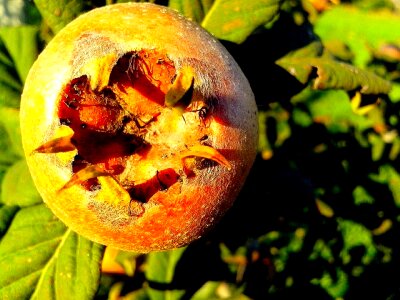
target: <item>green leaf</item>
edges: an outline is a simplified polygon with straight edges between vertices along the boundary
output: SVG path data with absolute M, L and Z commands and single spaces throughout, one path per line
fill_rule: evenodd
M 8 228 L 11 221 L 15 214 L 18 210 L 18 207 L 14 206 L 1 205 L 0 203 L 0 238 L 4 235 Z
M 272 20 L 277 16 L 279 9 L 281 0 L 255 0 L 251 1 L 231 0 L 216 0 L 208 12 L 203 21 L 202 26 L 218 38 L 221 39 L 237 43 L 241 43 L 258 27 L 266 24 Z
M 354 199 L 354 203 L 357 205 L 366 204 L 373 204 L 375 200 L 368 192 L 364 187 L 360 186 L 356 186 L 352 194 Z
M 18 110 L 14 109 L 0 108 L 0 115 L 2 115 L 2 112 L 8 111 L 11 113 L 7 116 L 3 115 L 0 121 L 0 172 L 1 174 L 6 170 L 4 169 L 22 157 L 22 146 L 20 146 L 21 140 L 19 130 L 18 114 Z
M 199 23 L 204 19 L 204 17 L 210 9 L 214 1 L 215 0 L 170 0 L 169 3 L 169 7 L 174 9 L 178 11 L 187 17 L 196 22 Z
M 339 299 L 343 297 L 346 293 L 349 288 L 349 284 L 348 275 L 341 269 L 337 268 L 335 273 L 333 277 L 328 271 L 324 271 L 322 278 L 318 279 L 313 279 L 311 282 L 312 284 L 319 285 L 328 292 L 332 299 Z
M 97 244 L 87 240 L 74 233 L 56 218 L 46 206 L 44 204 L 21 209 L 16 215 L 10 227 L 0 243 L 0 291 L 0 299 L 55 299 L 92 299 L 97 289 L 100 273 L 100 264 L 103 251 L 103 246 Z
M 345 265 L 351 261 L 350 250 L 355 247 L 361 246 L 365 247 L 365 253 L 362 258 L 363 263 L 366 264 L 370 263 L 375 257 L 378 251 L 374 243 L 371 231 L 367 229 L 364 225 L 350 220 L 346 220 L 338 219 L 339 229 L 342 234 L 344 243 L 344 247 L 341 253 L 341 257 Z
M 347 64 L 327 58 L 301 57 L 289 55 L 278 60 L 276 63 L 298 79 L 301 83 L 305 84 L 311 82 L 313 89 L 342 89 L 348 91 L 353 91 L 357 90 L 364 94 L 389 94 L 391 87 L 390 81 L 385 80 L 371 72 L 357 68 L 349 64 Z
M 394 201 L 397 207 L 400 207 L 400 174 L 390 165 L 381 165 L 378 174 L 371 174 L 370 177 L 375 181 L 382 183 L 387 184 L 389 189 L 391 192 L 393 196 Z
M 60 0 L 56 1 L 40 0 L 33 0 L 39 10 L 44 20 L 54 33 L 56 33 L 77 17 L 77 16 L 83 12 L 84 6 L 85 1 L 79 0 Z
M 148 281 L 158 284 L 163 284 L 167 285 L 171 283 L 174 277 L 175 268 L 179 260 L 184 252 L 186 248 L 181 248 L 166 252 L 153 252 L 148 255 L 147 259 L 147 263 L 146 270 L 145 274 Z M 167 289 L 165 290 L 157 290 L 154 288 L 148 288 L 148 294 L 152 300 L 166 299 L 171 300 L 176 299 L 180 299 L 185 292 L 186 291 L 180 290 Z
M 14 66 L 13 62 L 0 38 L 0 107 L 6 106 L 15 108 L 19 108 L 20 96 L 22 89 L 22 85 Z
M 25 160 L 20 160 L 8 169 L 3 179 L 1 186 L 1 202 L 7 205 L 16 205 L 21 207 L 34 205 L 39 203 L 42 201 L 40 196 L 37 191 L 33 182 L 27 165 Z
M 5 129 L 7 133 L 7 138 L 9 141 L 9 146 L 13 153 L 18 156 L 23 157 L 24 153 L 22 146 L 22 141 L 20 129 L 19 118 L 19 110 L 14 108 L 0 107 L 0 127 Z
M 400 24 L 398 14 L 388 10 L 362 10 L 351 6 L 339 5 L 327 11 L 317 20 L 314 28 L 315 32 L 320 36 L 324 44 L 331 41 L 341 41 L 348 45 L 355 55 L 355 64 L 358 66 L 365 66 L 372 56 L 370 47 L 376 48 L 387 42 L 392 43 L 400 44 Z
M 346 92 L 339 90 L 317 91 L 307 88 L 295 97 L 293 101 L 304 103 L 307 107 L 308 113 L 311 117 L 314 123 L 324 124 L 332 133 L 344 132 L 348 132 L 350 126 L 359 130 L 364 130 L 373 127 L 375 121 L 354 113 L 351 108 L 349 97 Z
M 217 298 L 216 292 L 221 283 L 220 282 L 212 281 L 208 281 L 193 295 L 192 300 L 200 300 Z
M 26 78 L 30 68 L 36 59 L 38 54 L 37 41 L 38 28 L 35 26 L 21 26 L 19 27 L 8 27 L 0 28 L 0 38 L 3 42 L 14 64 L 20 80 L 24 82 Z
M 208 281 L 192 296 L 191 300 L 203 300 L 216 299 L 220 299 L 225 298 L 223 299 L 240 300 L 251 300 L 243 294 L 244 287 L 238 287 L 234 284 L 229 284 L 225 282 Z

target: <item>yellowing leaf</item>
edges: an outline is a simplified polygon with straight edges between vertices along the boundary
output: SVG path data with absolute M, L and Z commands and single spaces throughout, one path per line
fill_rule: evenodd
M 315 201 L 318 209 L 321 214 L 322 215 L 328 218 L 330 218 L 334 216 L 334 212 L 332 208 L 327 204 L 321 200 L 320 199 L 316 199 Z

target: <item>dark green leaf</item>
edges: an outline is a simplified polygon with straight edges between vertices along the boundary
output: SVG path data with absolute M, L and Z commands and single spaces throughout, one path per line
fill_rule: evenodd
M 18 108 L 20 100 L 20 95 L 22 91 L 22 86 L 21 82 L 17 73 L 13 62 L 0 38 L 0 107 L 4 106 Z
M 33 63 L 36 59 L 38 54 L 37 41 L 38 28 L 35 26 L 22 26 L 20 27 L 8 27 L 0 28 L 0 38 L 3 42 L 14 64 L 20 80 L 24 82 L 29 70 Z
M 8 228 L 11 221 L 15 214 L 18 210 L 18 207 L 14 206 L 1 205 L 0 203 L 0 238 L 4 235 Z
M 85 2 L 81 0 L 60 0 L 56 1 L 38 0 L 33 0 L 39 10 L 44 20 L 54 33 L 56 33 L 62 29 L 66 25 L 77 17 L 83 11 Z
M 285 56 L 277 61 L 276 63 L 298 79 L 301 83 L 305 84 L 311 82 L 314 89 L 342 89 L 348 91 L 358 90 L 363 94 L 388 94 L 391 88 L 391 85 L 389 81 L 385 80 L 371 72 L 357 68 L 349 64 L 347 64 L 327 58 L 321 58 L 290 56 Z M 314 79 L 314 70 L 316 70 L 316 76 Z
M 0 299 L 25 299 L 31 297 L 31 299 L 77 299 L 92 299 L 97 289 L 100 272 L 100 263 L 103 251 L 103 247 L 87 240 L 74 233 L 56 218 L 45 205 L 38 205 L 22 209 L 17 213 L 8 231 L 1 241 L 0 246 L 0 294 Z
M 148 281 L 156 283 L 169 285 L 172 281 L 174 276 L 175 268 L 185 249 L 186 248 L 181 248 L 166 252 L 153 252 L 148 255 L 146 271 L 145 274 Z M 181 297 L 185 292 L 181 290 L 157 290 L 153 288 L 149 288 L 148 292 L 151 299 L 154 300 L 168 299 L 170 300 L 177 299 L 181 299 Z
M 20 160 L 8 169 L 3 179 L 1 186 L 1 202 L 7 205 L 16 205 L 21 207 L 28 206 L 40 203 L 42 201 L 40 196 L 38 193 L 32 180 L 25 160 Z
M 202 26 L 215 36 L 220 39 L 226 40 L 237 43 L 241 43 L 258 27 L 266 24 L 275 18 L 278 13 L 281 0 L 255 0 L 251 1 L 229 0 L 216 0 L 210 9 L 202 22 Z
M 169 7 L 170 7 L 178 11 L 187 17 L 198 23 L 202 21 L 204 17 L 210 9 L 214 1 L 215 0 L 194 0 L 196 1 L 190 0 L 170 0 L 169 3 Z

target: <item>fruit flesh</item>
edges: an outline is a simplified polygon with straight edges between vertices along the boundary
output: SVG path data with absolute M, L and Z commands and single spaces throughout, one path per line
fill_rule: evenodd
M 192 169 L 201 164 L 201 160 L 211 160 L 231 168 L 226 158 L 211 146 L 203 145 L 208 138 L 206 120 L 209 116 L 209 101 L 202 99 L 190 99 L 194 96 L 191 90 L 194 79 L 192 68 L 183 68 L 177 75 L 173 63 L 164 55 L 152 50 L 142 50 L 125 54 L 117 62 L 108 78 L 109 84 L 97 91 L 92 89 L 91 83 L 87 75 L 76 78 L 66 85 L 58 105 L 58 116 L 61 124 L 70 127 L 74 133 L 70 139 L 72 146 L 77 149 L 77 154 L 72 162 L 72 170 L 74 174 L 63 189 L 79 184 L 89 191 L 102 189 L 97 177 L 110 175 L 131 197 L 127 210 L 131 216 L 141 217 L 145 209 L 138 202 L 146 203 L 159 191 L 167 190 L 171 185 L 179 182 L 181 176 L 196 176 Z M 154 169 L 155 174 L 140 172 L 144 162 L 151 160 L 153 165 L 160 165 L 161 169 Z M 61 145 L 51 152 L 43 145 L 39 147 L 43 153 L 64 151 Z M 172 131 L 178 138 L 165 138 L 165 129 Z M 164 114 L 169 117 L 159 125 L 159 119 L 163 120 Z M 186 160 L 192 160 L 191 168 L 187 165 Z M 194 119 L 198 113 L 198 124 Z M 131 209 L 134 202 L 137 209 Z M 181 128 L 175 124 L 181 122 Z M 64 141 L 57 139 L 60 143 L 64 144 Z M 202 106 L 198 109 L 200 101 Z M 133 211 L 140 212 L 136 215 Z
M 112 6 L 90 12 L 69 25 L 56 36 L 41 55 L 28 76 L 21 103 L 21 126 L 25 152 L 32 176 L 44 200 L 56 215 L 74 230 L 95 241 L 122 249 L 142 252 L 170 249 L 184 245 L 203 235 L 224 213 L 232 204 L 243 183 L 255 156 L 257 141 L 256 109 L 252 92 L 240 69 L 222 46 L 203 30 L 174 12 L 163 7 L 132 3 Z M 76 82 L 85 96 L 75 103 L 67 101 L 65 94 L 73 94 Z M 163 73 L 163 85 L 159 85 L 158 72 Z M 130 67 L 137 73 L 129 76 L 125 72 Z M 85 109 L 73 109 L 82 102 Z M 92 135 L 98 137 L 92 142 L 87 137 Z M 157 62 L 164 62 L 162 72 Z

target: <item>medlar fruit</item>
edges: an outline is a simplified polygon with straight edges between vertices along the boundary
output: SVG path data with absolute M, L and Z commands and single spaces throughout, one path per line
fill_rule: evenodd
M 242 186 L 255 157 L 257 141 L 257 121 L 254 97 L 248 82 L 235 61 L 217 40 L 197 25 L 168 8 L 152 4 L 127 3 L 111 5 L 96 9 L 80 16 L 57 34 L 40 55 L 30 71 L 22 96 L 21 111 L 21 123 L 24 151 L 34 181 L 43 199 L 53 212 L 74 231 L 94 241 L 120 249 L 142 252 L 180 247 L 202 236 L 230 207 Z

